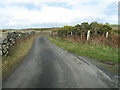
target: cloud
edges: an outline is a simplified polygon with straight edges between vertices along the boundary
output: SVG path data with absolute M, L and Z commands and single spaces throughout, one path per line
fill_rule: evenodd
M 80 23 L 83 21 L 89 21 L 87 22 L 96 21 L 112 23 L 117 23 L 118 19 L 117 14 L 117 0 L 96 0 L 98 1 L 92 0 L 53 0 L 3 0 L 2 2 L 4 5 L 0 7 L 0 17 L 2 17 L 0 23 L 2 27 L 0 27 L 0 28 L 19 27 L 26 27 L 44 25 L 44 26 L 49 24 L 55 26 L 52 24 L 58 25 L 58 26 L 66 24 L 70 25 Z M 110 7 L 115 7 L 111 10 L 108 10 L 111 8 Z M 105 13 L 107 9 L 108 13 Z M 114 6 L 113 5 L 112 3 L 114 3 Z M 56 5 L 53 4 L 57 3 L 56 4 Z M 116 11 L 113 11 L 114 10 Z

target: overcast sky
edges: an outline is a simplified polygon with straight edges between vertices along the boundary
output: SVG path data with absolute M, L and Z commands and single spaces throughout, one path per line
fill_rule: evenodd
M 79 24 L 82 22 L 90 22 L 97 21 L 101 23 L 105 23 L 116 24 L 118 23 L 118 1 L 120 0 L 1 0 L 0 3 L 1 3 L 0 8 L 0 28 L 4 29 L 5 28 L 20 28 L 45 27 L 57 27 L 67 25 L 74 25 Z

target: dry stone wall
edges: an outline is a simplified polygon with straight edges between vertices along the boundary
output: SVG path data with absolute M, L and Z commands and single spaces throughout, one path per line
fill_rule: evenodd
M 30 37 L 30 36 L 36 34 L 34 33 L 36 32 L 32 31 L 27 32 L 29 31 L 25 32 L 1 32 L 0 37 L 0 55 L 3 57 L 7 57 L 9 55 L 9 51 L 10 47 L 14 47 L 15 44 L 18 39 L 20 39 Z

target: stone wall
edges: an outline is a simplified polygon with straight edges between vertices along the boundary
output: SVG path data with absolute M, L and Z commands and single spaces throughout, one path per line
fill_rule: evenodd
M 1 39 L 0 44 L 0 55 L 3 57 L 7 57 L 9 55 L 9 51 L 10 47 L 14 47 L 15 44 L 18 39 L 26 38 L 31 36 L 32 35 L 36 34 L 34 33 L 36 32 L 32 31 L 27 32 L 29 31 L 25 32 L 21 31 L 17 32 L 12 31 L 14 32 L 10 31 L 12 32 L 1 32 L 1 33 L 0 37 L 2 34 L 2 38 L 0 38 Z

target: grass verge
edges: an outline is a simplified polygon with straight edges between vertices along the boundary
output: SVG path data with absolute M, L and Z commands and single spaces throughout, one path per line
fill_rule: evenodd
M 20 63 L 22 59 L 27 53 L 31 47 L 34 39 L 36 36 L 40 36 L 41 35 L 37 35 L 33 36 L 29 37 L 31 38 L 27 38 L 23 40 L 19 40 L 21 41 L 15 45 L 16 46 L 12 47 L 10 51 L 11 51 L 9 56 L 7 58 L 3 57 L 2 60 L 2 78 L 6 77 L 13 69 L 14 68 L 16 67 L 18 63 Z
M 49 40 L 56 44 L 58 46 L 68 51 L 75 53 L 79 55 L 88 57 L 93 58 L 99 61 L 100 62 L 99 65 L 107 69 L 108 70 L 116 72 L 118 69 L 117 70 L 118 58 L 118 49 L 114 49 L 108 46 L 103 45 L 101 46 L 97 46 L 86 44 L 82 44 L 74 42 L 71 42 L 66 40 L 62 40 L 58 38 L 55 38 L 49 37 Z M 114 70 L 113 68 L 114 66 Z M 102 64 L 103 63 L 105 64 Z M 105 65 L 106 64 L 108 65 Z

